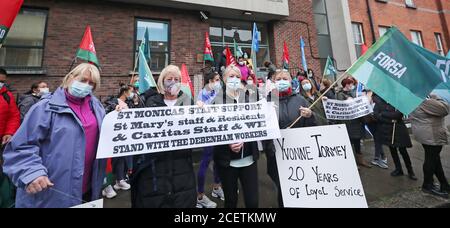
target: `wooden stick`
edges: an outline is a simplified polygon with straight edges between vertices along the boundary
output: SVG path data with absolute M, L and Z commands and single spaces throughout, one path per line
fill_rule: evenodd
M 395 121 L 393 126 L 392 141 L 392 145 L 394 145 L 395 139 L 396 125 L 396 121 Z
M 328 92 L 343 78 L 348 75 L 348 72 L 346 72 L 340 76 L 323 94 L 307 109 L 310 109 L 316 105 L 325 95 Z M 302 116 L 301 115 L 286 129 L 289 129 L 293 127 L 297 122 L 301 120 Z

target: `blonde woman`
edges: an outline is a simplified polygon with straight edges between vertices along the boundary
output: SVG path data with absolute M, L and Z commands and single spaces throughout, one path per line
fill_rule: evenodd
M 225 197 L 225 208 L 236 208 L 238 199 L 238 180 L 240 181 L 243 192 L 245 204 L 246 208 L 258 208 L 258 184 L 257 161 L 259 157 L 259 150 L 256 142 L 242 143 L 238 143 L 230 145 L 218 146 L 214 147 L 214 161 L 217 166 L 218 171 Z M 215 104 L 225 103 L 227 104 L 252 102 L 249 93 L 244 92 L 244 88 L 241 79 L 241 71 L 237 67 L 232 65 L 225 69 L 223 77 L 226 87 L 222 94 L 217 95 Z
M 190 149 L 145 155 L 135 157 L 133 166 L 134 170 L 131 180 L 132 204 L 132 208 L 195 208 L 197 201 L 197 193 L 195 181 L 195 176 Z M 181 73 L 179 68 L 173 65 L 169 65 L 162 71 L 157 83 L 159 93 L 154 89 L 150 89 L 144 94 L 146 107 L 156 107 L 193 105 L 192 99 L 181 91 Z
M 47 96 L 31 108 L 22 125 L 11 141 L 6 147 L 4 154 L 5 161 L 4 170 L 18 188 L 16 200 L 16 207 L 38 208 L 47 207 L 54 208 L 75 206 L 83 202 L 99 199 L 107 161 L 101 160 L 96 160 L 96 156 L 101 124 L 105 114 L 103 107 L 99 100 L 92 93 L 100 86 L 100 73 L 95 66 L 88 64 L 80 64 L 65 77 L 61 86 L 51 95 Z

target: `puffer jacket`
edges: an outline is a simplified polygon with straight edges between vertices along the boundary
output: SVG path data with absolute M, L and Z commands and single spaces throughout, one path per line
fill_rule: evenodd
M 4 86 L 0 90 L 0 138 L 6 135 L 14 135 L 18 129 L 20 125 L 20 114 L 16 104 L 15 99 L 12 93 Z M 6 101 L 5 97 L 8 97 L 9 101 L 10 102 Z
M 438 98 L 436 99 L 429 99 L 424 102 L 411 114 L 412 128 L 413 134 L 416 140 L 422 144 L 434 146 L 439 146 L 448 145 L 449 141 L 449 135 L 448 130 L 445 125 L 445 117 L 449 115 L 449 105 L 443 100 Z

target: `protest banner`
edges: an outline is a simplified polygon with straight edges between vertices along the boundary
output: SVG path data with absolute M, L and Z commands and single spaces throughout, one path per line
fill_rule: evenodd
M 73 208 L 103 208 L 104 201 L 105 200 L 102 199 L 98 200 L 86 203 L 72 207 Z
M 104 118 L 98 149 L 97 158 L 107 158 L 186 149 L 198 148 L 212 146 L 281 138 L 276 113 L 272 103 L 260 102 L 258 103 L 215 105 L 201 107 L 195 106 L 164 107 L 141 109 L 131 109 L 120 112 L 112 112 Z
M 353 153 L 345 125 L 328 126 L 305 128 L 289 129 L 281 131 L 282 137 L 273 141 L 276 148 L 276 157 L 284 205 L 285 207 L 294 208 L 366 208 L 368 207 Z
M 349 100 L 342 101 L 338 100 L 327 99 L 323 104 L 325 111 L 326 116 L 328 120 L 351 120 L 359 118 L 370 114 L 373 112 L 373 108 L 370 103 L 366 96 L 362 96 L 357 98 Z

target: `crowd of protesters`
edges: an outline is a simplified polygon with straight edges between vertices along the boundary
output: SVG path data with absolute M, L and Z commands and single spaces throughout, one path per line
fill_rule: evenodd
M 31 85 L 30 91 L 20 97 L 18 103 L 8 87 L 7 72 L 0 68 L 0 136 L 2 148 L 0 184 L 10 183 L 16 188 L 15 199 L 0 201 L 0 206 L 31 207 L 70 207 L 104 197 L 114 198 L 118 191 L 131 190 L 131 207 L 172 208 L 215 208 L 218 204 L 208 197 L 209 190 L 212 197 L 224 201 L 225 208 L 237 208 L 240 193 L 247 208 L 259 208 L 259 185 L 258 160 L 263 151 L 267 161 L 267 173 L 276 186 L 275 196 L 278 200 L 279 207 L 283 207 L 280 182 L 275 155 L 276 151 L 272 141 L 261 142 L 262 148 L 255 142 L 249 142 L 203 148 L 199 170 L 195 173 L 191 149 L 103 160 L 96 157 L 102 121 L 107 113 L 128 109 L 173 106 L 249 103 L 265 100 L 274 102 L 280 129 L 342 124 L 346 125 L 358 167 L 363 168 L 379 167 L 388 170 L 388 160 L 383 147 L 389 148 L 394 166 L 392 177 L 405 175 L 399 153 L 403 159 L 409 180 L 418 181 L 407 149 L 412 147 L 412 141 L 402 113 L 371 91 L 365 91 L 375 111 L 368 116 L 348 121 L 332 121 L 327 119 L 322 102 L 328 99 L 341 100 L 350 100 L 356 97 L 357 80 L 349 76 L 335 83 L 316 74 L 312 70 L 300 71 L 295 75 L 284 69 L 277 69 L 275 65 L 269 62 L 264 63 L 268 74 L 264 79 L 258 77 L 249 61 L 242 56 L 237 58 L 237 65 L 226 66 L 207 62 L 203 74 L 204 87 L 196 97 L 190 97 L 181 90 L 181 72 L 177 66 L 169 65 L 159 75 L 156 88 L 152 88 L 139 95 L 139 84 L 135 77 L 129 84 L 120 84 L 110 98 L 103 103 L 94 96 L 95 92 L 101 85 L 100 71 L 92 64 L 80 64 L 68 73 L 55 91 L 50 91 L 46 82 L 37 82 Z M 422 188 L 424 192 L 446 198 L 450 191 L 450 187 L 443 170 L 440 155 L 443 149 L 448 143 L 448 131 L 445 125 L 445 118 L 449 113 L 449 104 L 433 94 L 410 116 L 414 138 L 423 145 L 425 161 L 423 165 L 424 178 Z M 367 134 L 372 135 L 374 140 L 374 159 L 370 162 L 365 161 L 361 145 Z M 211 188 L 205 189 L 205 176 L 212 162 L 214 182 Z M 106 167 L 109 162 L 112 167 L 113 180 L 105 185 Z M 439 180 L 439 186 L 434 181 L 434 175 Z M 299 116 L 303 117 L 291 126 Z

